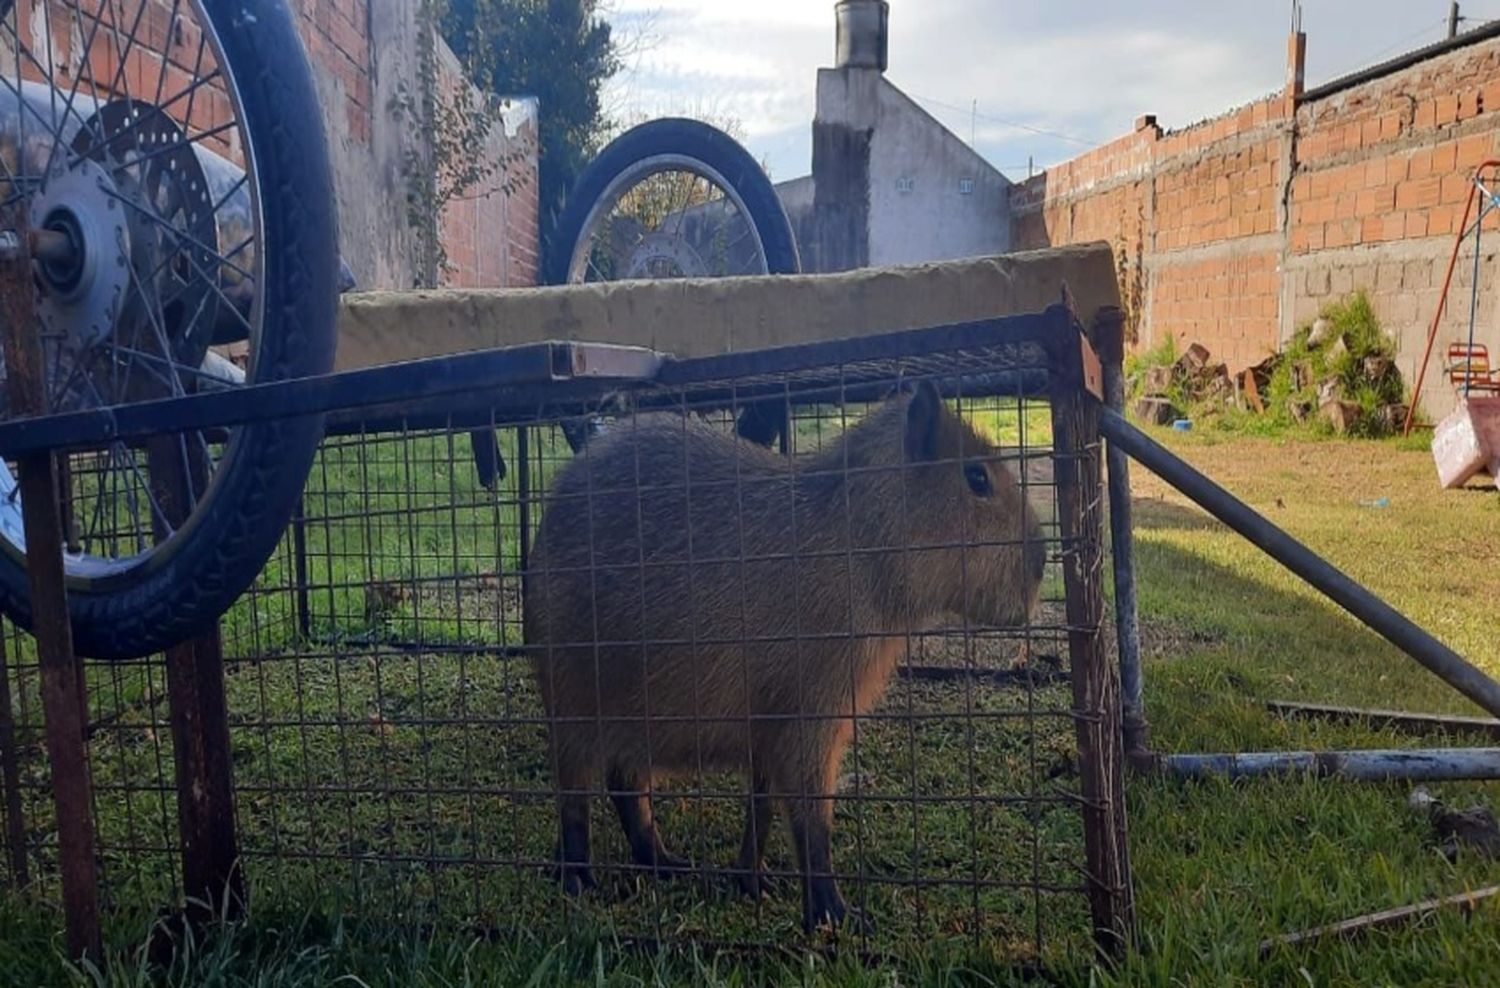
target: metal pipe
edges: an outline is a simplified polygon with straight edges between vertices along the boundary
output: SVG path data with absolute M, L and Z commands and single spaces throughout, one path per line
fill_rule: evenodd
M 1410 780 L 1419 781 L 1476 780 L 1500 778 L 1500 748 L 1447 748 L 1439 749 L 1397 749 L 1375 750 L 1165 754 L 1137 752 L 1131 756 L 1131 764 L 1140 770 L 1190 778 L 1224 776 L 1231 779 L 1304 773 L 1360 781 Z
M 1344 609 L 1491 714 L 1500 717 L 1500 684 L 1298 541 L 1109 409 L 1101 409 L 1100 432 L 1132 457 L 1340 605 Z
M 1145 749 L 1148 743 L 1143 696 L 1143 672 L 1141 662 L 1137 594 L 1133 556 L 1133 513 L 1129 474 L 1129 459 L 1124 449 L 1111 441 L 1106 446 L 1107 480 L 1114 593 L 1114 611 L 1121 678 L 1123 739 L 1126 751 Z M 1123 415 L 1125 397 L 1123 315 L 1117 311 L 1096 323 L 1095 343 L 1101 359 L 1106 408 Z
M 34 259 L 48 261 L 65 262 L 73 260 L 75 250 L 71 238 L 63 232 L 49 229 L 31 229 L 28 235 L 30 257 Z

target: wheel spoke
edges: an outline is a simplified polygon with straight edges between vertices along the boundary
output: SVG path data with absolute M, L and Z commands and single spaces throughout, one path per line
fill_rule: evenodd
M 134 455 L 122 441 L 115 440 L 109 448 L 112 461 L 117 450 L 123 453 L 123 459 L 129 464 L 130 472 L 137 483 L 127 485 L 125 494 L 137 523 L 138 531 L 138 498 L 136 494 L 137 486 L 145 491 L 147 501 L 156 519 L 160 521 L 169 534 L 175 530 L 153 494 L 150 483 L 142 473 Z M 95 398 L 102 401 L 102 396 L 95 390 Z M 138 544 L 138 551 L 145 549 L 145 544 Z M 92 382 L 85 376 L 84 381 L 92 387 Z M 115 494 L 117 498 L 119 493 L 117 488 Z M 118 470 L 111 473 L 118 474 Z
M 216 70 L 207 76 L 197 79 L 180 90 L 164 101 L 152 104 L 158 110 L 165 111 L 176 105 L 185 99 L 189 100 L 189 108 L 185 115 L 190 115 L 192 95 L 198 90 L 211 84 L 219 78 L 220 73 Z M 143 114 L 140 118 L 110 135 L 110 143 L 117 142 L 121 139 L 137 133 L 150 117 Z M 82 152 L 76 152 L 70 156 L 68 164 L 71 166 L 84 157 L 92 148 Z
M 128 62 L 135 45 L 135 35 L 148 4 L 140 2 L 137 7 L 136 19 L 132 24 L 123 49 L 121 49 L 119 20 L 114 0 L 103 0 L 101 6 L 108 9 L 110 14 L 110 32 L 116 59 L 116 68 L 107 91 L 111 93 L 123 91 L 126 100 L 133 100 L 129 84 Z
M 0 97 L 16 100 L 20 159 L 0 161 L 3 203 L 47 217 L 47 226 L 71 222 L 70 214 L 107 220 L 67 231 L 80 248 L 76 260 L 108 278 L 73 296 L 65 259 L 39 270 L 38 318 L 52 411 L 104 407 L 155 396 L 178 396 L 234 384 L 239 376 L 198 360 L 217 325 L 234 326 L 259 347 L 261 329 L 244 308 L 245 296 L 262 282 L 260 217 L 252 213 L 248 232 L 221 237 L 218 218 L 251 190 L 251 164 L 232 134 L 242 127 L 233 79 L 200 3 L 125 0 L 53 0 L 33 5 L 26 25 L 16 3 L 0 21 L 0 43 L 16 50 L 15 72 L 0 73 Z M 181 470 L 185 518 L 200 511 L 227 447 L 223 436 L 189 428 L 150 448 L 118 441 L 68 455 L 70 534 L 68 576 L 117 572 L 154 553 L 177 534 L 166 501 L 150 483 L 162 469 Z M 245 169 L 220 180 L 209 159 L 215 153 Z M 20 500 L 18 484 L 0 487 L 0 505 L 14 511 Z M 203 26 L 194 42 L 176 33 L 188 20 Z
M 245 173 L 235 182 L 213 206 L 211 211 L 214 216 L 217 216 L 219 212 L 228 202 L 235 195 L 248 184 L 248 173 Z
M 185 134 L 181 141 L 140 154 L 136 158 L 118 163 L 117 167 L 123 170 L 135 167 L 166 154 L 211 138 L 237 128 L 239 124 L 237 120 L 230 120 L 194 134 Z
M 19 163 L 25 173 L 25 118 L 28 113 L 43 126 L 53 140 L 53 148 L 50 152 L 47 164 L 49 169 L 56 146 L 63 144 L 63 136 L 58 128 L 62 125 L 55 120 L 49 122 L 25 97 L 22 86 L 21 65 L 23 58 L 41 73 L 46 75 L 46 67 L 40 63 L 27 45 L 20 41 L 12 24 L 6 18 L 5 23 L 7 32 L 16 45 L 18 52 L 17 76 L 14 82 L 7 77 L 3 77 L 3 86 L 16 99 L 18 106 L 18 118 L 21 134 Z M 90 121 L 74 108 L 70 99 L 63 109 L 63 121 L 70 114 L 77 118 L 81 127 L 87 128 Z M 36 179 L 45 186 L 45 168 L 43 174 Z
M 178 237 L 195 249 L 215 260 L 222 266 L 246 278 L 253 278 L 254 276 L 196 238 L 177 228 L 153 210 L 114 190 L 106 190 L 105 194 L 133 210 L 139 212 L 154 223 Z
M 79 86 L 83 80 L 86 69 L 92 87 L 97 91 L 97 82 L 94 78 L 89 56 L 93 49 L 93 44 L 98 32 L 100 22 L 97 16 L 93 18 L 87 39 L 83 43 L 79 63 L 79 69 L 75 74 L 65 102 L 63 120 L 71 113 L 78 115 L 82 129 L 90 129 L 90 119 L 85 119 L 75 107 Z M 42 176 L 43 189 L 59 147 L 64 144 L 61 132 L 53 131 L 54 143 L 49 150 L 47 164 Z M 81 21 L 85 16 L 76 0 L 73 4 L 76 17 Z M 92 136 L 97 140 L 100 136 L 99 130 L 90 130 Z M 60 122 L 53 126 L 61 126 Z

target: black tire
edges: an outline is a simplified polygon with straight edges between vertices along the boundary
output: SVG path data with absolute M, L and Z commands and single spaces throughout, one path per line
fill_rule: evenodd
M 671 153 L 698 160 L 723 176 L 739 195 L 762 241 L 764 256 L 769 274 L 792 274 L 800 272 L 800 261 L 792 225 L 765 171 L 741 145 L 719 129 L 700 121 L 682 118 L 661 118 L 638 125 L 615 138 L 584 171 L 569 197 L 550 240 L 543 272 L 544 284 L 566 284 L 573 251 L 594 204 L 617 176 L 645 159 Z
M 610 142 L 584 172 L 570 195 L 550 240 L 543 271 L 544 284 L 567 284 L 574 251 L 595 204 L 619 175 L 647 159 L 666 154 L 695 159 L 721 175 L 742 200 L 761 241 L 768 274 L 799 274 L 800 259 L 793 228 L 772 183 L 759 163 L 733 138 L 709 124 L 687 118 L 661 118 L 638 125 Z M 744 408 L 737 431 L 745 438 L 766 445 L 788 435 L 788 418 L 784 403 L 762 402 Z M 590 428 L 587 423 L 571 422 L 564 425 L 565 438 L 575 453 L 584 445 Z
M 221 43 L 226 64 L 240 95 L 241 121 L 254 153 L 255 177 L 263 224 L 261 235 L 263 318 L 253 384 L 326 373 L 333 365 L 340 270 L 334 191 L 323 124 L 308 62 L 291 14 L 282 0 L 238 0 L 229 4 L 208 0 L 202 5 Z M 75 649 L 86 657 L 115 660 L 147 655 L 207 631 L 255 579 L 277 547 L 305 483 L 323 431 L 321 416 L 240 427 L 232 454 L 215 475 L 216 490 L 178 534 L 182 544 L 164 558 L 148 557 L 142 564 L 100 585 L 69 577 L 69 601 Z M 31 624 L 27 573 L 16 554 L 0 553 L 0 609 L 24 628 Z

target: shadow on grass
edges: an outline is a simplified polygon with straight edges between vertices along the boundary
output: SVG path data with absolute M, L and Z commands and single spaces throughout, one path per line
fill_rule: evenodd
M 1294 593 L 1219 562 L 1178 543 L 1176 533 L 1218 530 L 1237 539 L 1227 528 L 1198 510 L 1156 500 L 1136 501 L 1136 556 L 1142 632 L 1147 663 L 1148 711 L 1161 740 L 1220 749 L 1300 741 L 1329 740 L 1349 730 L 1313 722 L 1286 723 L 1263 712 L 1264 701 L 1274 698 L 1422 711 L 1476 711 L 1461 695 L 1310 586 L 1305 593 Z M 1412 744 L 1412 739 L 1390 735 L 1391 744 Z
M 1356 940 L 1258 955 L 1259 941 L 1276 935 L 1497 881 L 1500 865 L 1478 853 L 1461 853 L 1454 862 L 1437 853 L 1427 822 L 1408 808 L 1409 783 L 1359 783 L 1303 776 L 1238 781 L 1134 777 L 1129 783 L 1131 844 L 1143 945 L 1105 984 L 1416 983 L 1487 983 L 1500 950 L 1491 926 L 1450 915 Z M 1326 599 L 1229 565 L 1190 547 L 1200 531 L 1229 531 L 1197 510 L 1158 501 L 1137 501 L 1137 561 L 1146 667 L 1146 708 L 1155 749 L 1168 752 L 1332 749 L 1478 743 L 1471 738 L 1405 737 L 1365 725 L 1282 719 L 1265 710 L 1265 701 L 1277 698 L 1416 710 L 1471 709 L 1457 693 Z M 1494 783 L 1455 783 L 1428 787 L 1451 805 L 1493 804 L 1498 790 Z

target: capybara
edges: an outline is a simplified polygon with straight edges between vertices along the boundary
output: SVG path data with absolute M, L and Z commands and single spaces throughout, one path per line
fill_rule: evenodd
M 977 625 L 1019 625 L 1035 611 L 1046 557 L 1040 522 L 998 452 L 947 406 L 929 382 L 891 397 L 815 455 L 786 457 L 689 416 L 649 413 L 613 424 L 558 472 L 533 547 L 524 598 L 524 632 L 549 724 L 551 757 L 560 810 L 559 872 L 570 893 L 591 886 L 587 799 L 604 781 L 638 864 L 659 873 L 688 867 L 666 851 L 654 821 L 648 792 L 657 779 L 707 771 L 744 771 L 751 781 L 745 838 L 736 867 L 742 889 L 757 896 L 766 891 L 765 846 L 776 803 L 787 809 L 802 879 L 804 925 L 841 924 L 847 912 L 831 868 L 831 832 L 837 771 L 856 722 L 882 698 L 911 633 L 956 613 Z

